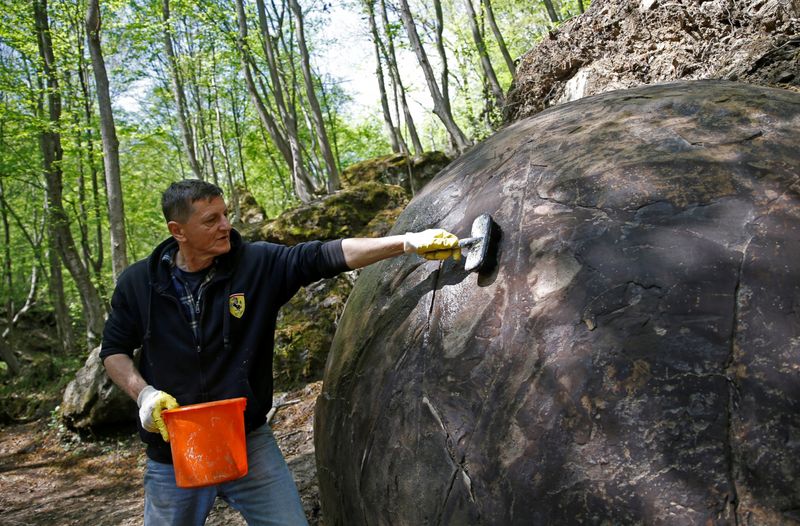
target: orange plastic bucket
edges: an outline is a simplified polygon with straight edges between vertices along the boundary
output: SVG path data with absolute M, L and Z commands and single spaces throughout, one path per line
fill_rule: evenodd
M 244 411 L 246 404 L 246 397 L 184 406 L 163 412 L 162 415 L 169 434 L 177 487 L 192 488 L 213 485 L 239 478 L 247 474 L 248 468 L 244 424 Z

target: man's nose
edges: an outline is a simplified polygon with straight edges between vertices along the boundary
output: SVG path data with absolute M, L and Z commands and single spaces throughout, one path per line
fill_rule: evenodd
M 232 227 L 228 217 L 226 216 L 222 216 L 222 220 L 220 226 L 221 229 L 226 230 L 231 230 Z

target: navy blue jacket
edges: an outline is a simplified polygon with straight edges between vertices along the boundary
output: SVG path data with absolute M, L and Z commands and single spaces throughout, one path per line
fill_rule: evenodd
M 139 370 L 147 383 L 172 395 L 182 405 L 246 396 L 245 426 L 248 432 L 265 423 L 273 392 L 272 367 L 274 335 L 278 310 L 303 286 L 348 270 L 341 247 L 341 241 L 303 243 L 292 247 L 262 242 L 244 243 L 237 231 L 231 231 L 231 251 L 215 259 L 216 272 L 204 293 L 199 327 L 200 341 L 196 342 L 187 318 L 176 296 L 168 263 L 161 261 L 164 254 L 177 249 L 177 242 L 170 238 L 160 244 L 148 258 L 132 265 L 121 274 L 112 297 L 112 309 L 104 328 L 101 359 L 117 353 L 133 357 L 133 350 L 141 346 Z M 147 446 L 147 455 L 158 462 L 172 463 L 170 449 L 157 433 L 146 432 L 140 428 L 140 433 Z

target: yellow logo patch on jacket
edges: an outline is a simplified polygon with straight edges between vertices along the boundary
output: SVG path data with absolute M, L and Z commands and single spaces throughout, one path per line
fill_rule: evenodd
M 229 295 L 229 308 L 231 315 L 237 318 L 241 318 L 245 311 L 245 298 L 244 293 L 237 293 Z

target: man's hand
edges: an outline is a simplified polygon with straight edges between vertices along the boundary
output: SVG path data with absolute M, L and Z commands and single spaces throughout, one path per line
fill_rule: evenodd
M 169 434 L 161 414 L 163 410 L 173 409 L 179 407 L 179 405 L 174 397 L 149 385 L 148 385 L 138 394 L 137 403 L 139 407 L 139 417 L 143 427 L 146 431 L 153 432 L 159 432 L 165 442 L 169 442 Z
M 413 252 L 429 260 L 442 260 L 451 257 L 457 260 L 461 258 L 461 250 L 458 244 L 458 238 L 454 235 L 442 229 L 429 229 L 424 231 L 415 233 L 406 233 L 404 237 L 404 250 L 406 253 Z

